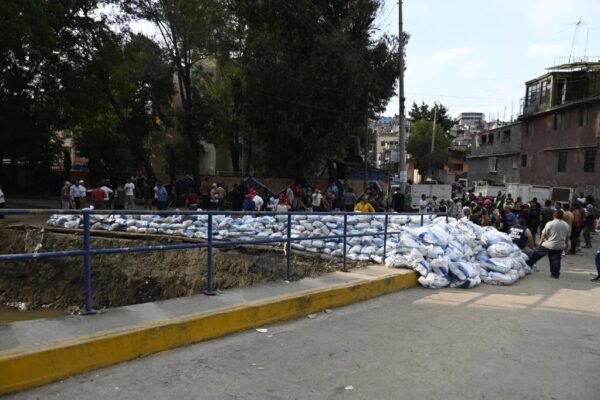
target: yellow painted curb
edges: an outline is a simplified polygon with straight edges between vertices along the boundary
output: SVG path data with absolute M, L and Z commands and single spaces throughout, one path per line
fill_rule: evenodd
M 392 271 L 386 275 L 353 283 L 299 292 L 289 296 L 272 298 L 230 308 L 180 317 L 138 326 L 123 330 L 104 331 L 97 334 L 49 344 L 44 347 L 22 347 L 0 353 L 0 395 L 35 387 L 79 373 L 115 364 L 140 357 L 210 339 L 251 328 L 302 316 L 329 308 L 349 304 L 418 285 L 416 273 L 407 271 L 397 272 Z

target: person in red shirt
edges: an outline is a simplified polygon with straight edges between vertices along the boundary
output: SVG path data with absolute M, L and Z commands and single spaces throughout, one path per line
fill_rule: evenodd
M 104 198 L 105 200 L 105 192 L 102 188 L 101 190 L 100 184 L 96 184 L 96 188 L 92 189 L 91 194 L 91 199 L 94 209 L 104 209 L 105 207 Z
M 190 189 L 186 197 L 186 204 L 185 202 L 186 207 L 190 210 L 197 210 L 198 206 L 198 195 L 196 194 L 194 188 Z

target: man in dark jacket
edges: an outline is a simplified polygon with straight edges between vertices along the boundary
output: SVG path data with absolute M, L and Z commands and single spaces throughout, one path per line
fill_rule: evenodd
M 403 194 L 401 193 L 400 188 L 396 188 L 392 197 L 392 207 L 394 211 L 400 213 L 400 212 L 404 212 L 405 208 L 405 199 Z

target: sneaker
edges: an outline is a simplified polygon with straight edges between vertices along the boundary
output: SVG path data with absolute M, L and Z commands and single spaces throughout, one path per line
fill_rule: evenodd
M 551 277 L 555 279 L 559 279 L 559 275 L 556 275 L 552 274 Z
M 600 275 L 596 276 L 596 277 L 591 279 L 591 281 L 596 281 L 600 282 Z

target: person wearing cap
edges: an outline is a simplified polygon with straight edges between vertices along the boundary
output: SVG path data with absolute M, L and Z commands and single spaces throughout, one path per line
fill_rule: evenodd
M 65 181 L 62 188 L 61 189 L 61 208 L 64 209 L 70 209 L 72 205 L 71 188 L 71 184 L 69 181 Z
M 584 210 L 584 218 L 582 234 L 585 243 L 583 248 L 591 248 L 591 232 L 594 230 L 595 214 L 594 208 L 592 204 L 588 204 Z

